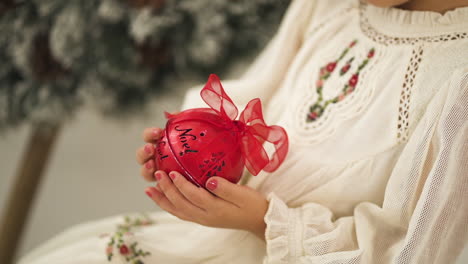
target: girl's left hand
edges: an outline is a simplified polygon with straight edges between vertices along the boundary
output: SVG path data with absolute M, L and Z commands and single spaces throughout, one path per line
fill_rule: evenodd
M 199 188 L 191 183 L 182 175 L 175 171 L 170 173 L 170 178 L 164 171 L 156 171 L 155 176 L 158 182 L 157 188 L 153 187 L 148 187 L 145 191 L 150 198 L 160 207 L 164 210 L 183 220 L 194 222 L 203 225 L 212 227 L 241 229 L 249 231 L 253 233 L 263 240 L 265 239 L 264 234 L 266 226 L 264 221 L 264 217 L 268 208 L 268 202 L 262 194 L 249 187 L 240 185 L 234 184 L 220 177 L 212 177 L 206 182 L 206 187 L 210 192 L 203 188 Z

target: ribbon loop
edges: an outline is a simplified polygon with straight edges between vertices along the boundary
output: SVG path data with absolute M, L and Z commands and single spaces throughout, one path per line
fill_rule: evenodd
M 222 86 L 218 76 L 214 74 L 211 74 L 206 84 L 202 90 L 200 94 L 203 100 L 214 110 L 221 115 L 230 119 L 234 121 L 238 113 L 238 109 L 230 98 L 225 92 Z
M 250 101 L 240 115 L 239 121 L 245 125 L 240 127 L 244 130 L 240 135 L 241 148 L 246 167 L 253 175 L 257 175 L 261 170 L 272 172 L 277 169 L 284 160 L 288 150 L 288 139 L 286 131 L 281 126 L 267 126 L 263 118 L 261 100 L 257 98 Z M 204 101 L 217 113 L 227 121 L 234 122 L 239 111 L 233 102 L 225 92 L 218 77 L 214 74 L 211 74 L 206 85 L 202 90 L 200 94 Z M 262 145 L 266 142 L 273 144 L 275 151 L 269 159 L 266 151 Z

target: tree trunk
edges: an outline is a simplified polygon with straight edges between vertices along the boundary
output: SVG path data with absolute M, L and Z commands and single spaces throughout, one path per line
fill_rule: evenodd
M 5 264 L 13 263 L 14 258 L 31 208 L 36 191 L 40 184 L 41 177 L 45 169 L 52 150 L 60 129 L 60 124 L 39 123 L 34 126 L 18 167 L 16 176 L 10 189 L 8 198 L 3 216 L 0 223 L 0 263 Z

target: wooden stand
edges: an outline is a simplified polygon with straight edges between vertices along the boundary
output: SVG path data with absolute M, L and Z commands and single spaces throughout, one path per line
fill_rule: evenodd
M 39 123 L 33 127 L 32 132 L 23 154 L 22 159 L 17 170 L 17 174 L 10 189 L 8 198 L 0 224 L 0 263 L 5 264 L 13 263 L 14 258 L 31 208 L 36 191 L 39 186 L 41 178 L 49 158 L 61 126 L 57 124 Z

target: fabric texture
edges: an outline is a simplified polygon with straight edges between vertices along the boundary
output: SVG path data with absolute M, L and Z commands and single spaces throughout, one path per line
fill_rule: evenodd
M 276 36 L 248 71 L 239 80 L 222 82 L 226 92 L 241 109 L 251 98 L 260 97 L 266 107 L 265 123 L 283 126 L 288 133 L 290 150 L 283 164 L 273 173 L 262 172 L 255 177 L 246 173 L 245 183 L 263 193 L 271 201 L 265 219 L 267 224 L 266 243 L 244 231 L 208 228 L 179 220 L 164 213 L 151 214 L 156 224 L 140 228 L 128 237 L 151 255 L 143 258 L 144 263 L 332 263 L 354 264 L 375 263 L 453 263 L 468 240 L 468 75 L 468 6 L 447 12 L 443 15 L 432 12 L 413 12 L 392 8 L 379 8 L 353 0 L 347 1 L 335 0 L 327 1 L 293 0 Z M 96 235 L 110 231 L 118 222 L 118 217 L 74 228 L 52 240 L 22 259 L 19 263 L 108 263 L 105 252 L 107 240 Z M 187 92 L 184 108 L 205 107 L 199 95 L 200 87 Z M 124 257 L 117 254 L 111 263 L 127 263 Z M 323 102 L 318 115 L 316 102 Z

